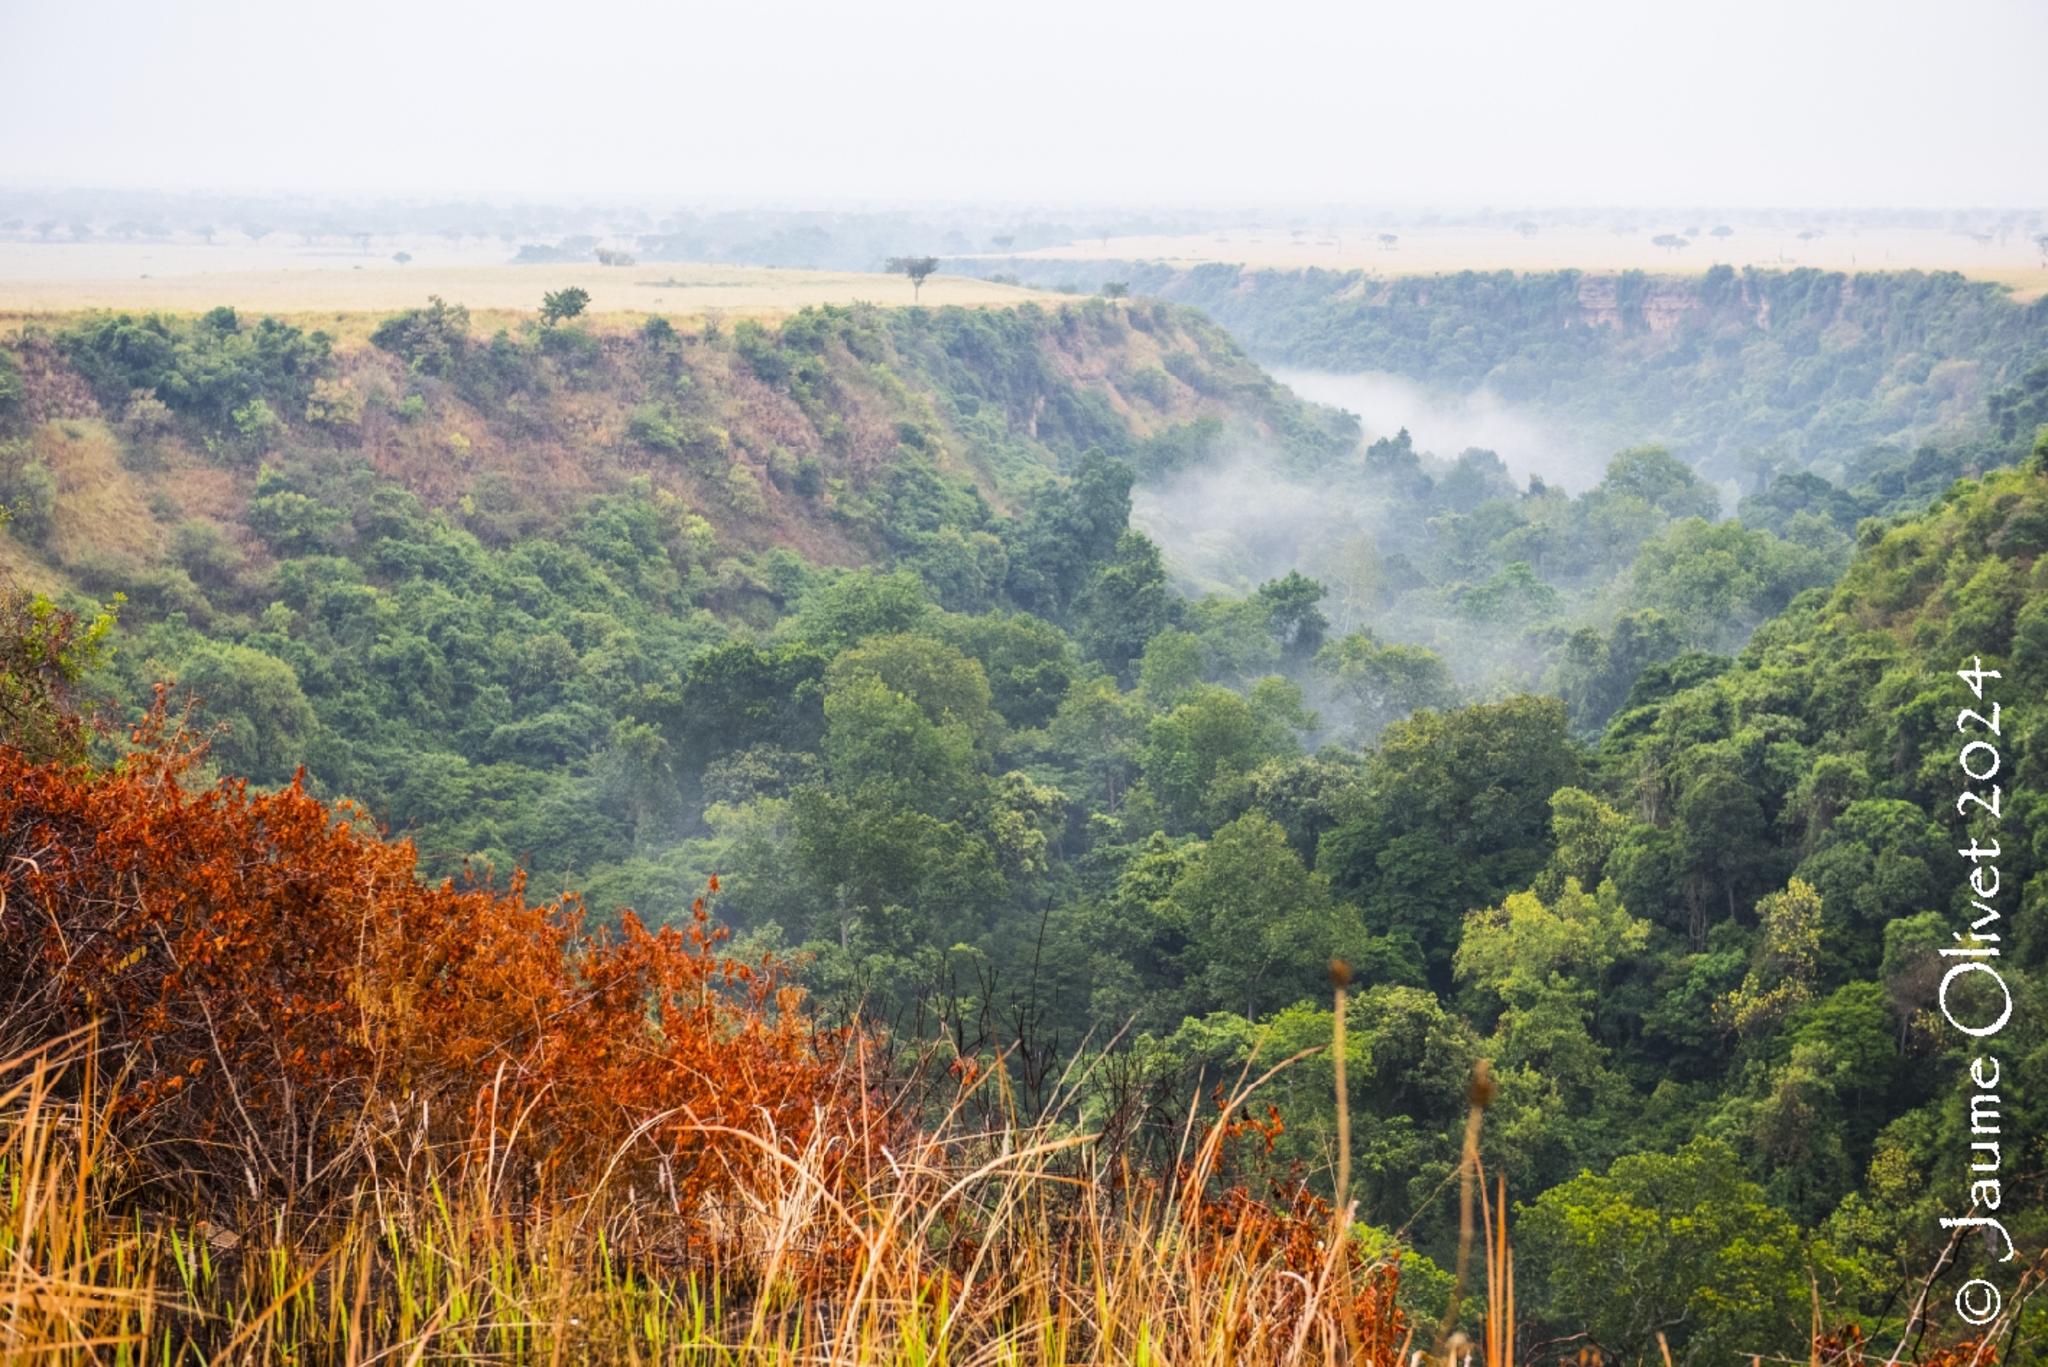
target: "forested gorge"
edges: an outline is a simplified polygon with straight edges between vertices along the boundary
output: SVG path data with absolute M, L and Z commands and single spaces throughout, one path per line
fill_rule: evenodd
M 99 624 L 80 688 L 111 723 L 79 746 L 114 767 L 128 726 L 184 708 L 211 744 L 183 784 L 229 776 L 366 813 L 413 843 L 425 878 L 479 879 L 477 917 L 515 874 L 545 897 L 578 892 L 590 923 L 702 928 L 707 885 L 738 959 L 774 956 L 823 1022 L 939 1046 L 966 1078 L 1006 1069 L 1017 1095 L 1169 1171 L 1191 1106 L 1284 1058 L 1240 1179 L 1336 1194 L 1330 962 L 1347 963 L 1348 1162 L 1370 1252 L 1400 1247 L 1399 1305 L 1426 1326 L 1450 1309 L 1461 1232 L 1455 1182 L 1485 1060 L 1483 1162 L 1505 1182 L 1527 1336 L 1703 1364 L 1804 1347 L 1816 1330 L 1897 1331 L 1938 1256 L 1970 1141 L 1952 1089 L 1970 1053 L 1934 1016 L 1934 947 L 1971 918 L 1953 792 L 1957 668 L 2003 670 L 2010 1130 L 2048 1134 L 2048 867 L 2036 709 L 2048 676 L 2048 315 L 1956 278 L 1710 273 L 1697 284 L 1622 279 L 1606 326 L 1577 277 L 1454 277 L 1363 288 L 1356 278 L 1134 268 L 1145 298 L 1005 310 L 824 308 L 782 321 L 601 326 L 569 314 L 488 335 L 443 300 L 331 335 L 296 319 L 100 315 L 27 328 L 0 347 L 0 569 Z M 1601 479 L 1581 491 L 1511 474 L 1500 452 L 1426 452 L 1279 387 L 1245 353 L 1496 386 L 1618 435 Z M 2003 1155 L 2008 1227 L 2026 1247 L 2047 1239 L 2038 1140 Z M 653 991 L 683 993 L 715 971 L 705 941 L 631 960 Z M 785 1035 L 742 1033 L 748 1073 L 796 1065 Z M 33 671 L 8 665 L 10 708 Z
M 1182 268 L 1155 262 L 1078 262 L 982 259 L 962 267 L 1070 289 L 1076 277 L 1120 281 L 1142 294 L 1194 305 L 1222 324 L 1260 361 L 1334 371 L 1384 371 L 1455 392 L 1483 387 L 1617 447 L 1659 442 L 1717 482 L 1734 479 L 1749 494 L 1781 474 L 1810 471 L 1838 484 L 1862 482 L 1876 447 L 1894 459 L 1930 437 L 1982 422 L 1987 400 L 2038 362 L 2048 300 L 2016 302 L 1999 286 L 1948 272 L 1713 267 L 1693 275 L 1479 272 L 1415 275 L 1312 269 L 1290 271 L 1209 264 Z

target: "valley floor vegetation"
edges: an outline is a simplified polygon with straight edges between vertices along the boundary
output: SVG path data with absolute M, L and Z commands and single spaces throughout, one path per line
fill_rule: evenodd
M 2048 686 L 2048 363 L 1985 362 L 1971 415 L 1937 431 L 1829 416 L 1827 383 L 1783 391 L 1803 442 L 1735 508 L 1679 453 L 1629 446 L 1583 494 L 1512 480 L 1495 452 L 1441 457 L 1294 398 L 1199 313 L 1146 298 L 995 310 L 824 308 L 784 322 L 589 331 L 567 290 L 539 318 L 486 335 L 441 299 L 378 320 L 357 344 L 272 318 L 91 314 L 26 329 L 0 347 L 0 717 L 0 1168 L 7 1174 L 0 1349 L 93 1360 L 1258 1361 L 2026 1362 L 2048 1325 L 2028 1270 L 1991 1328 L 1962 1323 L 1947 1298 L 1984 1255 L 1943 1235 L 1969 1119 L 1952 1105 L 1965 1054 L 1934 1013 L 1933 948 L 1956 922 L 1950 670 L 1979 657 L 2024 698 Z M 2012 1134 L 2048 1133 L 2028 1080 L 2044 1067 L 2037 719 L 2015 705 L 2008 726 Z M 1305 520 L 1142 532 L 1132 517 L 1208 474 L 1249 469 L 1310 490 L 1364 532 L 1341 541 Z M 2024 1249 L 2044 1248 L 2039 1148 L 2008 1156 L 2009 1225 Z M 1762 369 L 1702 366 L 1690 404 L 1732 404 Z

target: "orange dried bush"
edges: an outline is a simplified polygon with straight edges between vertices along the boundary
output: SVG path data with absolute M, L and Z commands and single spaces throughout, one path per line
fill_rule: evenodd
M 266 793 L 234 780 L 193 792 L 180 784 L 195 752 L 165 732 L 161 706 L 137 735 L 138 751 L 112 773 L 34 761 L 0 745 L 0 1057 L 94 1024 L 108 1065 L 122 1073 L 122 1133 L 164 1176 L 273 1201 L 317 1197 L 382 1166 L 482 1159 L 515 1198 L 546 1188 L 570 1196 L 619 1175 L 684 1214 L 693 1235 L 726 1221 L 717 1207 L 748 1187 L 748 1173 L 776 1152 L 824 1149 L 841 1162 L 869 1151 L 890 1126 L 860 1081 L 861 1041 L 814 1031 L 772 962 L 744 963 L 725 953 L 700 899 L 693 925 L 649 931 L 628 913 L 615 928 L 592 929 L 574 898 L 531 907 L 517 878 L 509 889 L 418 882 L 411 845 L 384 839 L 349 806 L 331 807 L 294 785 Z
M 26 1108 L 0 1085 L 0 1168 L 62 1198 L 0 1208 L 0 1244 L 21 1250 L 0 1280 L 0 1345 L 70 1361 L 79 1345 L 123 1343 L 145 1356 L 233 1361 L 454 1357 L 871 1362 L 910 1342 L 962 1360 L 1073 1361 L 1158 1355 L 1192 1363 L 1400 1362 L 1408 1344 L 1392 1265 L 1370 1262 L 1307 1192 L 1263 1203 L 1222 1172 L 1225 1147 L 1268 1150 L 1279 1115 L 1248 1116 L 1244 1087 L 1191 1143 L 1193 1162 L 1139 1177 L 1095 1137 L 1051 1121 L 966 1125 L 960 1107 L 1007 1070 L 959 1069 L 953 1108 L 912 1125 L 917 1088 L 877 1082 L 881 1044 L 858 1031 L 818 1031 L 776 963 L 734 957 L 701 899 L 686 927 L 592 926 L 573 897 L 530 906 L 520 884 L 420 883 L 410 845 L 386 839 L 351 805 L 191 778 L 198 751 L 166 718 L 161 693 L 128 758 L 109 771 L 0 743 L 0 1058 L 40 1079 Z M 56 1238 L 28 1216 L 61 1209 L 76 1217 Z
M 1306 1186 L 1298 1183 L 1262 1201 L 1240 1186 L 1202 1200 L 1201 1213 L 1215 1237 L 1198 1261 L 1204 1275 L 1222 1275 L 1229 1259 L 1277 1265 L 1290 1274 L 1273 1282 L 1266 1304 L 1247 1303 L 1224 1329 L 1236 1351 L 1245 1353 L 1270 1324 L 1293 1324 L 1312 1311 L 1320 1282 L 1327 1313 L 1352 1345 L 1372 1345 L 1380 1351 L 1407 1342 L 1404 1319 L 1397 1307 L 1399 1263 L 1370 1264 L 1355 1238 L 1333 1239 L 1335 1210 Z M 1365 1361 L 1385 1360 L 1377 1352 L 1363 1355 Z
M 1890 1352 L 1869 1342 L 1860 1326 L 1851 1324 L 1838 1331 L 1815 1335 L 1812 1346 L 1812 1359 L 1826 1367 L 1878 1367 L 1895 1363 L 1910 1363 L 1912 1367 L 1993 1367 L 2004 1358 L 1997 1343 L 1985 1338 L 1966 1337 L 1953 1344 L 1922 1346 L 1916 1345 L 1909 1351 L 1905 1343 Z

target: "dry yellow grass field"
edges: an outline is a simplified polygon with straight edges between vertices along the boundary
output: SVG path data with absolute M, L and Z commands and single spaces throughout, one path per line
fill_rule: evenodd
M 906 277 L 866 273 L 656 262 L 626 267 L 504 264 L 503 253 L 440 253 L 400 266 L 383 253 L 143 244 L 0 243 L 0 320 L 92 309 L 147 309 L 194 313 L 224 303 L 248 311 L 303 316 L 314 323 L 334 314 L 369 315 L 422 303 L 432 294 L 466 305 L 486 324 L 537 309 L 543 292 L 578 285 L 591 294 L 590 312 L 598 318 L 647 315 L 778 318 L 812 305 L 863 302 L 908 306 L 913 290 Z M 976 279 L 942 275 L 926 280 L 918 300 L 927 305 L 1000 306 L 1053 296 Z
M 871 273 L 686 263 L 509 265 L 501 247 L 417 244 L 416 259 L 400 266 L 383 247 L 358 252 L 330 245 L 0 242 L 0 324 L 92 308 L 198 312 L 224 302 L 350 333 L 372 315 L 416 304 L 435 294 L 469 307 L 483 326 L 500 326 L 535 310 L 544 291 L 575 285 L 590 291 L 595 320 L 628 320 L 645 315 L 781 318 L 810 305 L 866 302 L 898 306 L 912 303 L 911 285 L 902 277 Z M 1779 268 L 1809 266 L 1833 270 L 1952 270 L 2005 285 L 2025 300 L 2048 293 L 2048 263 L 2028 234 L 2015 232 L 1989 240 L 1937 229 L 1840 229 L 1803 239 L 1793 228 L 1739 228 L 1728 237 L 1701 236 L 1679 250 L 1656 245 L 1652 230 L 1622 232 L 1596 227 L 1547 227 L 1528 235 L 1505 228 L 1403 227 L 1391 245 L 1361 228 L 1273 227 L 1200 234 L 1094 238 L 1024 254 L 1029 259 L 1074 261 L 1080 286 L 1092 289 L 1088 263 L 1140 259 L 1183 265 L 1218 262 L 1273 268 L 1362 269 L 1385 277 L 1476 270 L 1638 270 L 1679 275 L 1698 273 L 1715 263 Z M 929 305 L 1002 306 L 1058 295 L 943 273 L 926 282 L 918 301 Z
M 1111 236 L 1023 254 L 1029 259 L 1077 261 L 1158 260 L 1181 266 L 1215 262 L 1272 268 L 1361 269 L 1387 276 L 1447 273 L 1468 270 L 1546 271 L 1569 268 L 1592 272 L 1636 269 L 1663 274 L 1695 274 L 1719 263 L 1772 268 L 1812 267 L 1843 271 L 1949 270 L 2007 285 L 2024 299 L 2048 292 L 2048 262 L 2028 234 L 2016 231 L 1990 241 L 1941 229 L 1835 229 L 1805 239 L 1793 228 L 1736 228 L 1728 237 L 1701 236 L 1676 249 L 1656 245 L 1654 238 L 1679 229 L 1620 232 L 1596 227 L 1544 227 L 1529 236 L 1505 227 L 1390 228 L 1398 240 L 1388 245 L 1366 230 L 1275 227 L 1173 236 Z

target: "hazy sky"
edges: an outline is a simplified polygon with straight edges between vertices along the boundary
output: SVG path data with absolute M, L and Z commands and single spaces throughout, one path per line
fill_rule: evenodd
M 1528 204 L 2048 205 L 2048 139 L 2037 65 L 2048 50 L 2048 0 L 1922 0 L 1521 3 L 1050 2 L 603 3 L 272 3 L 0 0 L 0 183 L 273 190 L 583 193 L 703 197 Z

